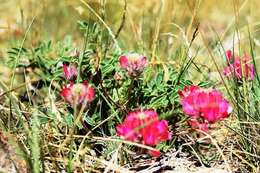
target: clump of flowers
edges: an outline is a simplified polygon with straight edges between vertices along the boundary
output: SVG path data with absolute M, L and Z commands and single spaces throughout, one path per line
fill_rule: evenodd
M 229 76 L 234 76 L 238 79 L 242 79 L 242 77 L 246 77 L 244 78 L 248 80 L 253 80 L 255 77 L 255 69 L 253 65 L 249 63 L 250 59 L 251 58 L 247 55 L 242 56 L 244 57 L 238 57 L 240 56 L 234 57 L 234 56 L 231 50 L 228 50 L 226 53 L 227 63 L 228 61 L 228 66 L 224 68 L 223 73 L 226 76 L 231 77 Z M 243 68 L 243 73 L 242 71 Z
M 66 101 L 71 105 L 74 106 L 85 105 L 88 103 L 89 103 L 94 100 L 95 94 L 95 89 L 91 86 L 85 81 L 82 83 L 76 83 L 75 85 L 73 81 L 77 78 L 78 73 L 76 68 L 75 65 L 71 64 L 68 66 L 65 64 L 63 64 L 63 70 L 65 78 L 70 81 L 70 84 L 62 88 L 61 95 L 64 99 Z
M 191 85 L 193 86 L 185 86 L 185 88 L 179 92 L 180 99 L 183 110 L 183 112 L 187 115 L 191 117 L 191 120 L 188 122 L 192 128 L 199 129 L 204 131 L 208 131 L 208 124 L 210 123 L 214 123 L 220 120 L 222 120 L 228 117 L 228 115 L 232 112 L 232 108 L 229 103 L 222 95 L 219 91 L 215 90 L 206 90 L 201 88 L 197 86 Z
M 154 110 L 146 109 L 144 110 L 138 110 L 130 112 L 127 116 L 122 124 L 116 126 L 117 133 L 118 135 L 123 137 L 128 140 L 136 142 L 140 142 L 143 144 L 151 146 L 155 146 L 160 143 L 164 141 L 169 140 L 171 139 L 171 135 L 168 128 L 168 122 L 165 120 L 159 120 L 158 118 L 158 114 Z M 161 155 L 159 150 L 155 151 L 148 151 L 149 154 L 153 156 L 157 156 Z
M 71 81 L 76 79 L 76 78 L 78 74 L 77 70 L 75 66 L 75 65 L 72 64 L 68 66 L 65 64 L 63 64 L 63 72 L 66 79 Z
M 75 105 L 85 104 L 89 103 L 94 100 L 95 95 L 95 91 L 93 87 L 89 85 L 85 82 L 81 83 L 76 84 L 72 83 L 68 86 L 63 87 L 62 92 L 61 90 L 61 95 L 64 99 L 66 101 L 72 105 L 74 106 Z
M 122 69 L 126 70 L 129 76 L 134 78 L 140 76 L 144 70 L 148 63 L 147 58 L 143 55 L 136 53 L 129 53 L 125 55 L 121 55 L 119 58 L 120 65 Z

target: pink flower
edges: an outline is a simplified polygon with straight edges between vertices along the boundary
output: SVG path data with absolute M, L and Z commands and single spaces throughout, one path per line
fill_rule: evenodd
M 140 142 L 146 145 L 153 146 L 155 146 L 160 143 L 167 140 L 171 139 L 171 135 L 168 128 L 168 122 L 164 120 L 160 120 L 158 119 L 158 115 L 155 111 L 147 109 L 145 110 L 138 110 L 130 112 L 127 116 L 122 124 L 116 126 L 117 134 L 120 136 L 124 137 L 125 139 L 137 142 Z M 158 152 L 150 151 L 149 152 L 153 156 L 157 155 L 158 157 Z M 159 154 L 160 156 L 160 151 Z
M 254 64 L 249 64 L 250 57 L 246 55 L 244 57 L 240 58 L 241 57 L 236 57 L 235 59 L 231 59 L 233 58 L 232 53 L 232 52 L 230 53 L 227 52 L 226 55 L 228 59 L 229 64 L 228 66 L 224 68 L 223 73 L 224 75 L 229 77 L 233 75 L 237 78 L 240 79 L 242 79 L 243 75 L 248 80 L 253 80 L 255 77 L 255 69 L 253 65 Z M 240 66 L 244 66 L 243 67 L 244 72 L 242 74 L 242 67 Z M 228 51 L 230 52 L 230 50 Z M 242 59 L 242 63 L 241 61 Z M 229 55 L 230 54 L 232 55 Z
M 214 90 L 208 93 L 208 104 L 204 107 L 203 107 L 201 111 L 204 118 L 209 122 L 215 122 L 219 120 L 221 120 L 228 117 L 228 115 L 232 112 L 232 108 L 229 104 L 227 100 L 222 97 L 221 93 L 216 90 Z
M 157 144 L 167 140 L 171 139 L 171 135 L 168 130 L 168 122 L 166 120 L 162 120 L 160 121 L 156 121 L 142 130 L 143 140 L 144 144 L 154 146 L 158 145 Z
M 183 107 L 183 111 L 187 114 L 195 117 L 199 116 L 199 110 L 197 110 L 197 107 L 195 102 L 193 101 L 195 100 L 194 97 L 198 97 L 197 90 L 198 92 L 200 88 L 197 86 L 191 85 L 193 86 L 185 86 L 183 90 L 182 91 L 180 90 L 178 91 Z
M 127 139 L 133 141 L 137 141 L 141 140 L 142 136 L 141 132 L 142 126 L 146 126 L 156 121 L 158 121 L 158 116 L 156 112 L 152 110 L 136 110 L 138 111 L 133 111 L 128 114 L 123 123 L 124 124 L 119 125 L 116 127 L 118 135 L 122 136 Z
M 203 118 L 203 121 L 213 123 L 219 120 L 221 120 L 227 117 L 232 112 L 232 108 L 226 99 L 224 99 L 219 91 L 215 90 L 209 90 L 207 91 L 200 88 L 196 86 L 193 86 L 189 87 L 185 87 L 183 91 L 179 91 L 180 98 L 181 104 L 183 108 L 183 112 L 188 115 L 195 119 Z
M 93 87 L 89 86 L 85 81 L 84 83 L 80 83 L 76 84 L 72 83 L 68 86 L 66 86 L 62 89 L 61 94 L 61 95 L 64 99 L 66 101 L 72 105 L 76 105 L 85 104 L 90 102 L 94 100 L 95 95 L 95 91 Z
M 181 99 L 182 98 L 187 97 L 189 94 L 195 91 L 201 89 L 197 86 L 193 85 L 189 86 L 185 86 L 183 90 L 182 91 L 180 90 L 179 89 L 178 93 Z
M 135 53 L 128 53 L 130 54 L 122 55 L 119 58 L 120 65 L 122 69 L 126 70 L 129 76 L 132 77 L 138 77 L 144 70 L 148 62 L 147 63 L 147 58 L 145 56 Z
M 74 80 L 77 76 L 77 70 L 75 66 L 76 65 L 72 65 L 74 64 L 68 66 L 65 64 L 63 64 L 63 71 L 65 76 L 67 80 Z

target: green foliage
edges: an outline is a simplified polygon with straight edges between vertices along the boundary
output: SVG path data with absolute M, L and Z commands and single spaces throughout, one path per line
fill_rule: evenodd
M 27 117 L 30 124 L 25 123 L 28 133 L 25 144 L 30 150 L 29 162 L 34 172 L 39 172 L 45 167 L 41 160 L 45 152 L 51 153 L 49 157 L 55 157 L 57 151 L 66 158 L 64 164 L 68 171 L 72 171 L 76 166 L 77 158 L 82 158 L 85 154 L 76 154 L 81 152 L 92 153 L 91 149 L 87 151 L 84 147 L 96 149 L 96 154 L 102 153 L 104 158 L 110 159 L 113 152 L 117 148 L 118 142 L 114 142 L 95 144 L 88 140 L 89 136 L 95 136 L 104 137 L 116 135 L 115 126 L 119 123 L 121 123 L 129 111 L 142 108 L 155 109 L 159 114 L 161 119 L 169 120 L 172 131 L 176 123 L 181 122 L 185 117 L 181 114 L 178 94 L 178 90 L 183 88 L 186 85 L 192 85 L 191 81 L 187 79 L 186 75 L 195 57 L 187 60 L 186 53 L 189 49 L 182 45 L 177 51 L 172 53 L 172 57 L 182 61 L 180 72 L 176 67 L 171 67 L 165 70 L 164 64 L 160 65 L 149 64 L 140 78 L 131 78 L 119 66 L 118 58 L 121 54 L 115 46 L 107 31 L 98 23 L 78 21 L 84 39 L 84 43 L 82 48 L 72 46 L 73 42 L 70 36 L 65 37 L 63 41 L 56 43 L 49 41 L 40 42 L 35 48 L 22 48 L 19 61 L 16 60 L 19 53 L 19 48 L 12 48 L 9 52 L 9 57 L 8 64 L 12 67 L 18 62 L 16 68 L 22 68 L 25 72 L 23 75 L 38 79 L 38 84 L 41 80 L 41 86 L 35 85 L 33 91 L 27 91 L 22 95 L 26 95 L 30 99 L 20 102 L 31 109 L 32 114 Z M 95 99 L 87 108 L 80 111 L 66 103 L 61 99 L 60 92 L 61 88 L 69 83 L 64 77 L 62 67 L 62 63 L 73 64 L 79 69 L 77 82 L 86 81 L 94 86 L 96 91 Z M 174 144 L 166 142 L 157 147 L 165 152 Z M 201 81 L 199 85 L 204 86 L 210 85 L 211 81 Z M 70 54 L 76 50 L 80 51 L 79 57 Z M 115 74 L 119 74 L 121 78 L 119 81 L 114 78 Z M 86 135 L 84 139 L 75 137 L 74 135 L 82 136 Z M 37 111 L 31 108 L 37 106 Z M 41 130 L 47 127 L 48 131 Z M 48 146 L 43 149 L 42 145 Z

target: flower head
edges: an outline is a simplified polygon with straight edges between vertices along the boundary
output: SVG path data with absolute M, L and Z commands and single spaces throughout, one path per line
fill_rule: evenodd
M 250 57 L 246 55 L 245 56 L 241 58 L 239 57 L 233 58 L 232 52 L 229 49 L 226 54 L 229 66 L 228 64 L 228 66 L 224 68 L 223 73 L 224 75 L 229 77 L 233 75 L 234 76 L 238 79 L 242 79 L 242 77 L 246 77 L 244 78 L 248 80 L 253 80 L 255 77 L 255 69 L 253 65 L 249 63 Z M 243 68 L 243 73 L 242 71 Z
M 179 91 L 180 98 L 181 100 L 181 104 L 183 108 L 183 112 L 186 114 L 190 116 L 194 119 L 199 119 L 199 118 L 203 119 L 203 121 L 211 123 L 221 120 L 225 118 L 231 113 L 232 109 L 232 108 L 227 100 L 223 97 L 219 91 L 215 90 L 204 90 L 196 86 L 192 86 L 190 87 L 186 87 L 183 91 Z
M 119 58 L 120 65 L 122 69 L 126 70 L 129 76 L 132 77 L 138 77 L 144 70 L 148 62 L 146 57 L 137 53 L 129 53 L 125 55 L 121 55 Z
M 171 139 L 171 135 L 168 128 L 168 122 L 164 120 L 160 120 L 158 119 L 158 115 L 155 111 L 147 109 L 145 110 L 139 110 L 130 112 L 127 116 L 122 124 L 116 126 L 117 133 L 118 135 L 123 137 L 126 139 L 137 142 L 140 142 L 146 145 L 155 146 L 161 142 Z M 149 151 L 151 155 L 156 156 L 158 156 L 158 152 L 150 151 Z
M 76 105 L 85 104 L 90 102 L 94 100 L 95 94 L 95 92 L 94 88 L 90 86 L 85 82 L 86 83 L 80 83 L 76 84 L 72 83 L 68 86 L 66 86 L 62 89 L 61 94 L 61 95 L 64 99 L 65 100 L 72 105 Z
M 67 80 L 74 80 L 77 76 L 77 70 L 75 66 L 75 65 L 72 64 L 68 66 L 65 64 L 63 64 L 63 68 L 64 76 L 65 76 Z
M 220 92 L 216 90 L 211 90 L 213 91 L 208 92 L 208 104 L 203 107 L 202 107 L 201 111 L 204 118 L 209 122 L 213 122 L 213 123 L 219 120 L 221 120 L 227 118 L 230 113 L 232 112 L 232 108 L 227 100 L 223 98 Z
M 152 110 L 136 110 L 138 111 L 133 111 L 129 113 L 128 114 L 123 123 L 124 124 L 121 124 L 116 127 L 118 135 L 122 136 L 127 139 L 132 141 L 136 141 L 136 142 L 141 140 L 142 136 L 141 131 L 142 133 L 143 127 L 143 126 L 147 126 L 158 120 L 158 116 L 156 112 Z

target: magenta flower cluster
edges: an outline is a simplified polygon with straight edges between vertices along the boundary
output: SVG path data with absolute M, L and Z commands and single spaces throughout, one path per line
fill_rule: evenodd
M 118 135 L 124 137 L 125 139 L 151 146 L 155 146 L 160 143 L 164 141 L 169 140 L 171 139 L 171 135 L 168 128 L 168 122 L 165 120 L 159 120 L 158 118 L 158 114 L 153 110 L 137 110 L 129 113 L 126 117 L 123 123 L 119 125 L 116 127 Z M 152 150 L 148 151 L 152 156 L 159 156 L 161 152 L 157 151 Z
M 204 131 L 208 131 L 208 123 L 214 123 L 220 120 L 222 120 L 228 117 L 228 115 L 232 112 L 232 108 L 229 103 L 222 95 L 219 91 L 215 90 L 206 90 L 201 88 L 197 86 L 191 85 L 193 86 L 185 86 L 184 89 L 179 91 L 179 94 L 182 107 L 185 114 L 191 117 L 191 121 L 188 123 L 194 128 L 196 128 Z
M 234 76 L 235 77 L 238 79 L 242 79 L 242 77 L 243 77 L 248 80 L 253 80 L 255 77 L 255 69 L 253 64 L 250 64 L 250 58 L 247 54 L 242 57 L 237 56 L 235 57 L 230 49 L 226 53 L 226 55 L 228 66 L 224 68 L 223 73 L 226 76 L 230 77 Z
M 146 67 L 148 62 L 147 63 L 147 58 L 143 55 L 137 54 L 139 53 L 129 53 L 125 55 L 121 55 L 119 59 L 120 65 L 122 69 L 126 70 L 129 76 L 132 77 L 138 77 L 143 72 L 145 67 Z
M 94 100 L 95 96 L 95 89 L 85 81 L 82 83 L 76 83 L 75 85 L 74 81 L 77 77 L 78 73 L 76 68 L 75 65 L 72 64 L 68 66 L 64 64 L 63 66 L 63 70 L 65 78 L 69 81 L 70 81 L 70 84 L 66 86 L 63 86 L 61 93 L 61 95 L 64 99 L 66 101 L 72 106 L 85 105 L 88 103 L 89 103 Z
M 207 132 L 210 124 L 211 124 L 224 119 L 232 112 L 232 108 L 228 101 L 224 98 L 220 92 L 214 89 L 203 89 L 198 86 L 193 85 L 191 86 L 185 86 L 184 89 L 179 91 L 180 102 L 184 113 L 185 114 L 190 117 L 188 124 L 194 129 L 198 129 Z M 116 126 L 116 130 L 117 134 L 127 140 L 128 140 L 150 146 L 155 147 L 160 143 L 171 139 L 172 136 L 169 130 L 168 122 L 165 120 L 160 120 L 156 111 L 152 109 L 140 109 L 129 112 L 122 123 Z M 65 101 L 72 105 L 79 105 L 88 103 L 94 100 L 95 96 L 95 91 L 93 87 L 86 82 L 74 84 L 74 82 L 78 75 L 76 67 L 72 64 L 68 66 L 64 64 L 63 66 L 63 70 L 65 77 L 71 83 L 68 85 L 63 87 L 61 94 Z M 128 53 L 119 57 L 120 68 L 127 72 L 127 75 L 132 78 L 138 78 L 143 72 L 148 63 L 147 58 L 143 55 L 136 53 Z M 251 80 L 254 79 L 255 73 L 254 68 L 249 62 L 248 56 L 244 56 L 243 58 L 238 57 L 234 58 L 232 52 L 228 50 L 227 57 L 229 64 L 223 71 L 224 75 L 230 76 L 233 71 L 237 78 L 242 78 L 242 71 L 241 66 L 243 66 L 245 71 L 244 74 L 246 78 Z M 147 150 L 148 153 L 153 156 L 160 156 L 160 150 Z M 114 80 L 120 80 L 123 78 L 117 72 L 114 76 Z

